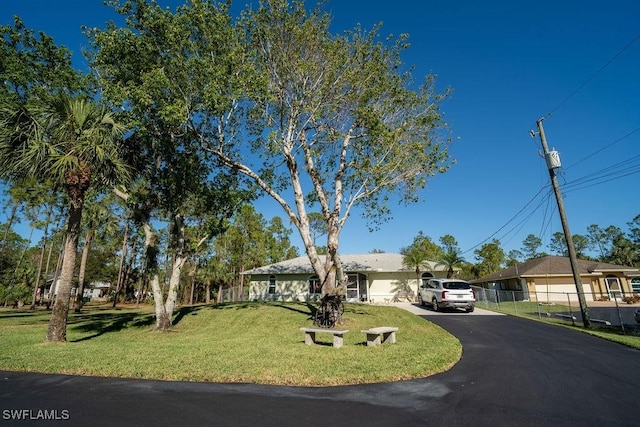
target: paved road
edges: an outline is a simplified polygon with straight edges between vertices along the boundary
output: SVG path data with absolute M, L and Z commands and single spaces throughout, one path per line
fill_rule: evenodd
M 640 384 L 640 351 L 579 333 L 529 320 L 499 315 L 477 309 L 473 314 L 435 313 L 408 304 L 403 307 L 440 325 L 458 337 L 463 345 L 463 358 L 450 371 L 427 378 L 397 383 L 324 388 L 303 388 L 245 385 L 147 381 L 0 372 L 0 425 L 114 426 L 173 426 L 178 425 L 201 426 L 390 426 L 639 426 L 638 391 Z M 28 415 L 34 419 L 43 410 L 66 420 L 47 422 L 41 420 L 11 421 L 6 419 L 13 410 L 32 410 Z

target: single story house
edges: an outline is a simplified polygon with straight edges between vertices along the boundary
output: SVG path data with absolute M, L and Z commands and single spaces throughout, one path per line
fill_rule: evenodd
M 352 302 L 360 302 L 385 303 L 401 297 L 411 298 L 417 294 L 417 282 L 415 268 L 409 268 L 403 265 L 403 255 L 394 253 L 369 253 L 371 254 L 340 255 L 344 270 L 349 278 L 346 293 L 346 300 Z M 320 282 L 307 255 L 285 261 L 245 271 L 241 274 L 249 276 L 249 299 L 258 301 L 281 300 L 314 300 L 320 297 Z M 445 267 L 429 261 L 421 269 L 421 281 L 436 277 L 446 277 L 447 271 Z M 323 254 L 320 259 L 325 259 Z
M 84 288 L 83 293 L 83 298 L 91 300 L 99 300 L 107 297 L 112 289 L 112 284 L 109 282 L 96 281 L 90 283 Z
M 526 300 L 544 302 L 560 302 L 577 301 L 577 291 L 569 258 L 558 256 L 544 256 L 544 257 L 532 259 L 520 264 L 512 266 L 489 275 L 470 281 L 472 285 L 494 290 L 496 295 L 502 294 L 502 299 Z M 633 295 L 632 278 L 640 276 L 640 269 L 632 267 L 579 259 L 576 264 L 580 277 L 583 291 L 586 301 L 608 300 L 621 300 L 625 297 Z

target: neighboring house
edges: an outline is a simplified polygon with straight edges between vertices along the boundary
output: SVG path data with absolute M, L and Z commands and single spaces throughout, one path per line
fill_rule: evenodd
M 84 299 L 99 300 L 107 296 L 111 287 L 111 283 L 107 282 L 102 282 L 96 281 L 85 285 L 83 295 Z M 60 283 L 60 278 L 57 279 L 56 284 L 53 288 L 53 292 L 52 294 L 53 275 L 49 275 L 45 284 L 44 293 L 45 299 L 49 299 L 53 295 L 57 295 L 57 288 Z M 71 295 L 74 296 L 76 291 L 75 283 L 71 290 Z
M 388 302 L 401 296 L 415 296 L 417 291 L 416 273 L 414 268 L 403 267 L 403 255 L 394 253 L 371 253 L 373 254 L 340 255 L 344 270 L 349 278 L 345 298 L 350 302 L 365 301 L 376 303 Z M 249 300 L 314 300 L 321 296 L 321 283 L 312 268 L 308 257 L 304 256 L 242 272 L 249 277 Z M 421 281 L 434 277 L 446 277 L 447 269 L 432 262 L 427 262 L 428 267 L 421 267 Z M 324 256 L 320 257 L 324 261 Z
M 557 256 L 546 256 L 540 258 L 532 259 L 521 264 L 513 266 L 475 280 L 469 281 L 474 285 L 487 289 L 491 289 L 516 296 L 515 299 L 545 302 L 567 302 L 568 297 L 575 302 L 577 295 L 577 291 L 569 258 Z M 604 299 L 620 299 L 633 294 L 631 282 L 632 278 L 640 276 L 640 269 L 626 266 L 583 260 L 577 260 L 577 265 L 585 298 L 588 302 Z
M 109 293 L 112 286 L 110 282 L 101 282 L 97 281 L 89 283 L 84 289 L 83 296 L 86 299 L 95 300 L 99 300 L 105 298 Z

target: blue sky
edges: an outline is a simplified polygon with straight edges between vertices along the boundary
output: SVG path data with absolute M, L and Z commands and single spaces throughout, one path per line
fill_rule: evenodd
M 536 120 L 543 117 L 548 144 L 559 152 L 563 166 L 558 173 L 572 234 L 585 234 L 589 224 L 627 228 L 626 224 L 639 214 L 640 152 L 640 2 L 628 0 L 498 1 L 473 2 L 466 0 L 428 1 L 329 0 L 324 8 L 332 13 L 335 31 L 351 29 L 359 22 L 366 29 L 382 21 L 382 35 L 409 33 L 411 46 L 403 57 L 405 64 L 414 66 L 416 82 L 427 74 L 437 74 L 439 88 L 451 87 L 453 94 L 441 107 L 456 139 L 450 153 L 458 162 L 446 174 L 435 177 L 424 191 L 424 203 L 393 207 L 393 218 L 372 234 L 358 216 L 351 216 L 340 238 L 341 253 L 363 253 L 377 248 L 392 253 L 409 244 L 420 230 L 436 241 L 444 234 L 453 234 L 468 261 L 474 261 L 473 249 L 494 238 L 501 240 L 504 250 L 519 249 L 528 234 L 535 234 L 547 245 L 553 232 L 562 231 L 555 201 L 549 189 L 538 192 L 550 183 L 539 139 L 529 136 L 529 129 L 536 130 Z M 28 0 L 1 5 L 0 23 L 9 24 L 14 13 L 21 16 L 29 28 L 45 32 L 72 50 L 78 65 L 83 62 L 79 49 L 88 45 L 79 26 L 101 26 L 115 15 L 98 0 Z M 284 214 L 277 205 L 266 201 L 256 207 L 268 218 Z M 163 5 L 180 3 L 160 0 Z

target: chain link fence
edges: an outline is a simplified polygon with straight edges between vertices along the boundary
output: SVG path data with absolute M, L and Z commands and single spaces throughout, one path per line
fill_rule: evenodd
M 577 292 L 546 292 L 542 293 L 492 289 L 473 286 L 476 296 L 476 307 L 525 317 L 529 316 L 578 325 L 583 325 L 581 309 Z M 592 325 L 619 329 L 626 333 L 640 334 L 640 300 L 636 297 L 627 297 L 614 294 L 608 299 L 591 295 L 585 295 L 588 315 Z

